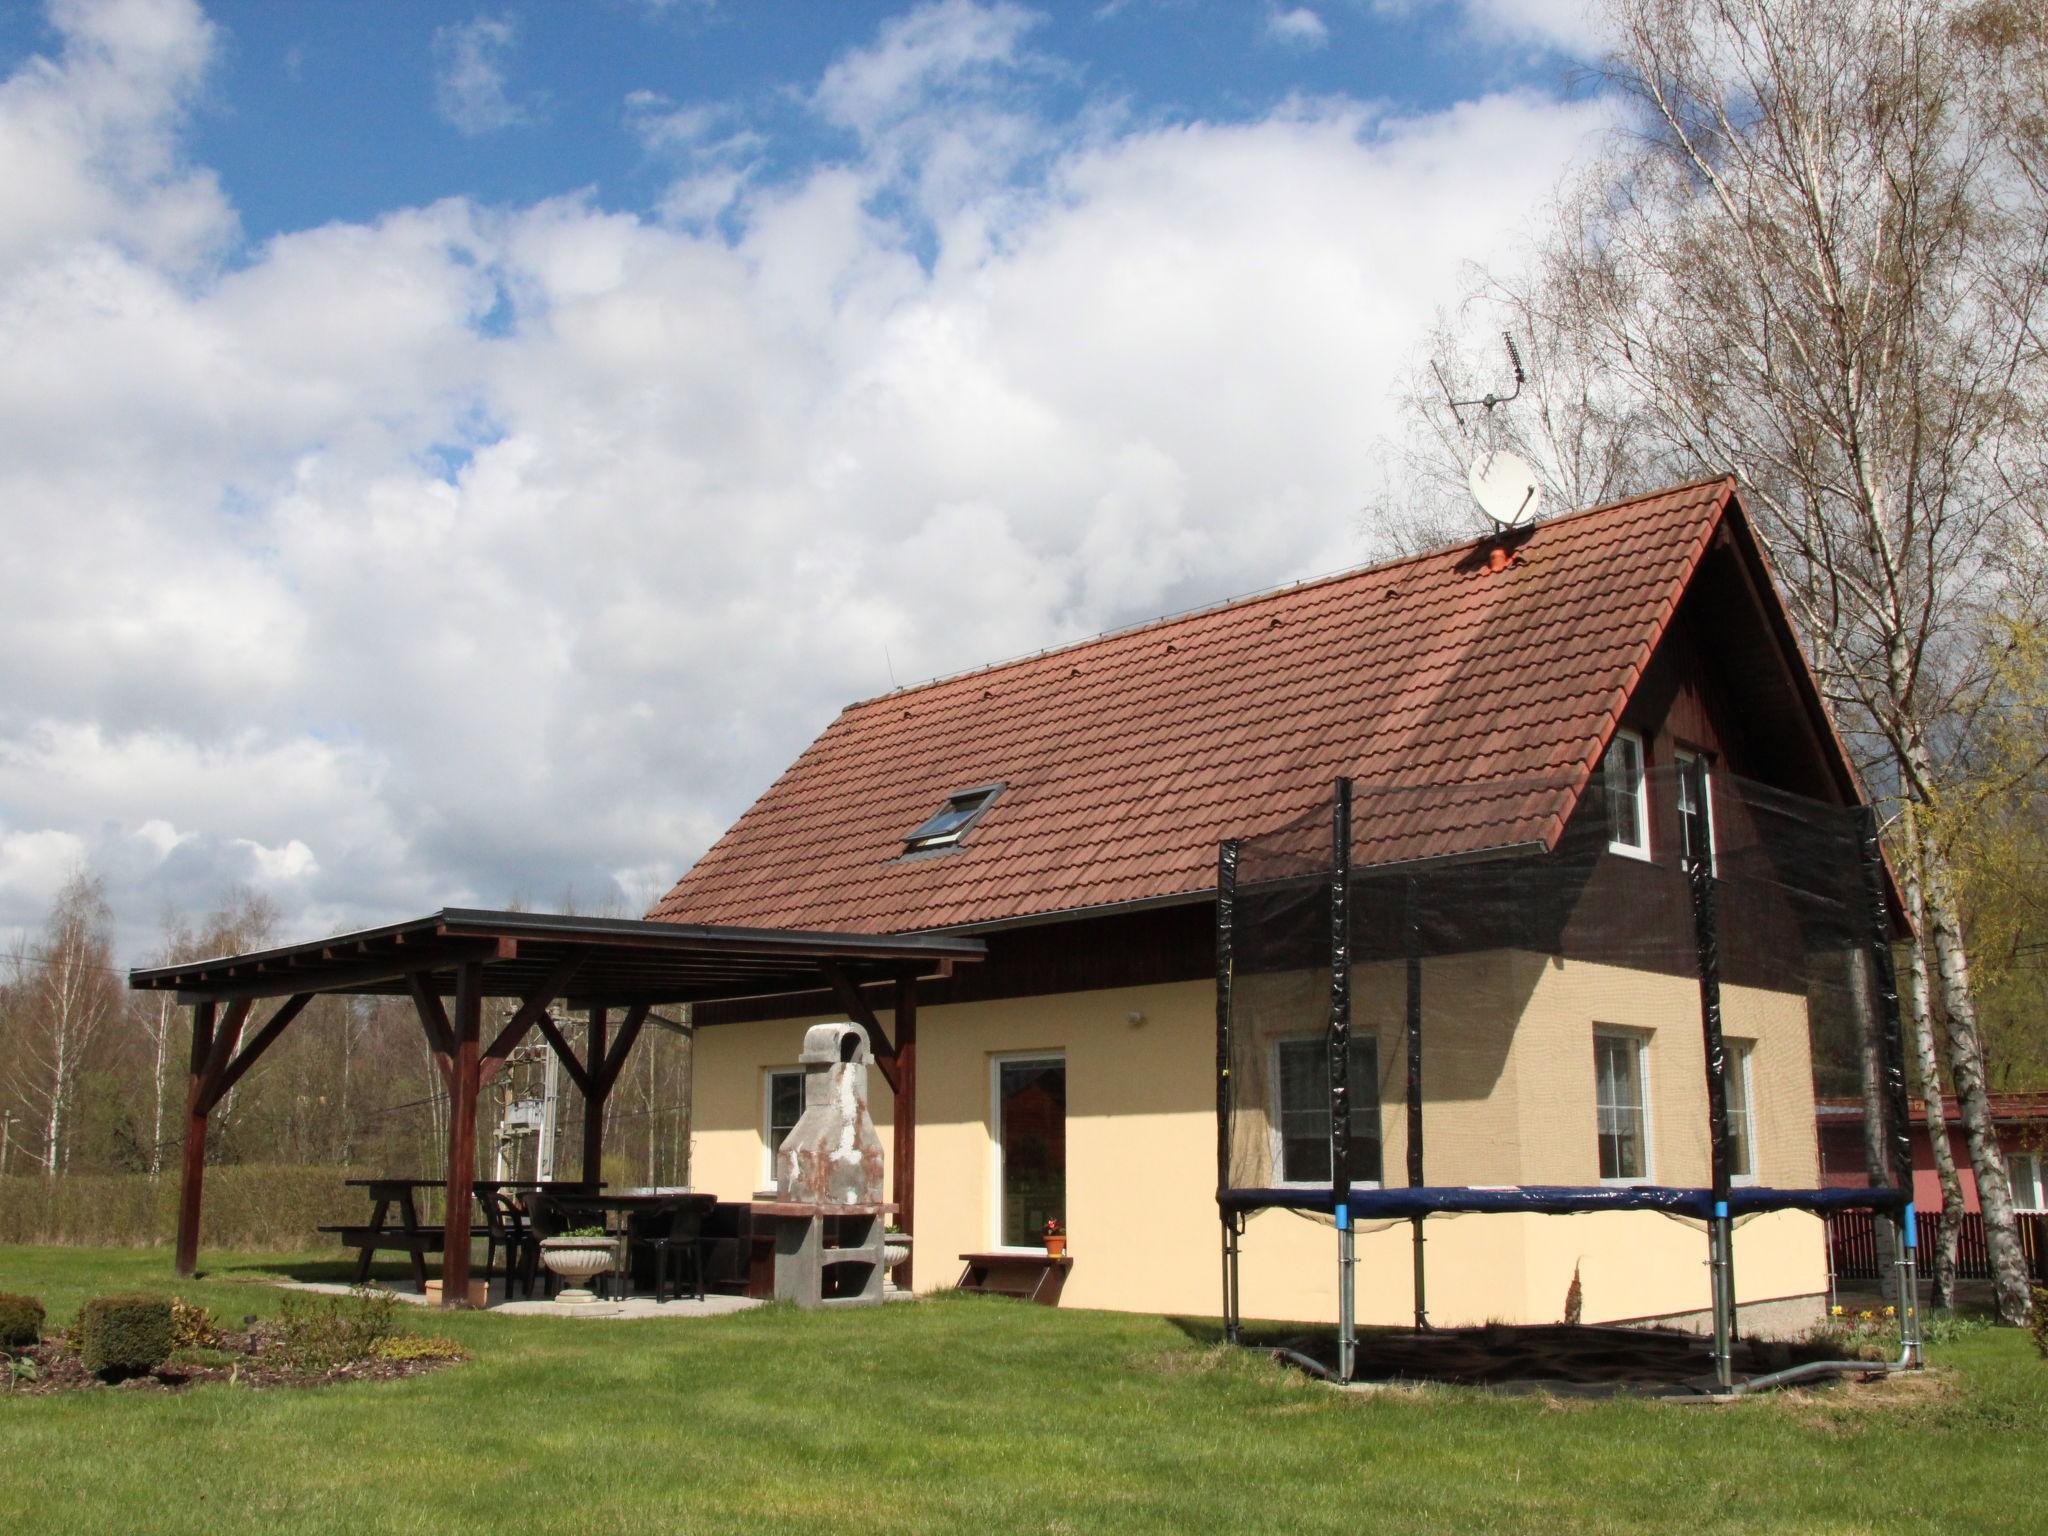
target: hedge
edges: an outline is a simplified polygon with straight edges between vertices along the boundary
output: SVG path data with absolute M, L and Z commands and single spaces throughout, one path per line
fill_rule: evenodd
M 45 1312 L 39 1301 L 31 1297 L 0 1293 L 0 1349 L 15 1349 L 31 1347 L 39 1343 Z
M 53 1180 L 41 1174 L 0 1178 L 0 1243 L 138 1246 L 167 1245 L 175 1239 L 178 1181 L 174 1171 L 160 1175 L 61 1175 Z M 346 1189 L 344 1181 L 362 1173 L 343 1167 L 237 1164 L 207 1169 L 202 1212 L 202 1242 L 209 1247 L 286 1251 L 334 1246 L 332 1237 L 317 1233 L 318 1226 L 361 1221 L 369 1214 L 363 1191 Z
M 165 1362 L 172 1349 L 173 1329 L 170 1299 L 146 1294 L 126 1294 L 92 1299 L 81 1308 L 74 1334 L 83 1364 L 98 1375 L 114 1377 L 147 1373 Z

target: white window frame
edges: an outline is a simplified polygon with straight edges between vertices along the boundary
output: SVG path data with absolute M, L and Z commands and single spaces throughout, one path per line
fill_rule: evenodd
M 2008 1161 L 2016 1210 L 2029 1213 L 2048 1213 L 2048 1153 L 2036 1151 L 2022 1151 L 2009 1154 Z M 2027 1170 L 2027 1183 L 2022 1185 L 2020 1172 L 2023 1165 Z
M 1597 1177 L 1602 1186 L 1624 1187 L 1644 1186 L 1656 1183 L 1655 1131 L 1652 1107 L 1653 1100 L 1650 1053 L 1653 1032 L 1621 1025 L 1599 1024 L 1594 1027 L 1595 1060 L 1595 1149 L 1597 1170 L 1599 1129 L 1598 1044 L 1603 1038 L 1624 1042 L 1632 1047 L 1635 1057 L 1642 1127 L 1644 1173 L 1633 1177 Z
M 1731 1172 L 1730 1181 L 1732 1185 L 1756 1185 L 1760 1178 L 1754 1086 L 1753 1060 L 1756 1042 L 1748 1039 L 1723 1039 L 1729 1069 L 1725 1082 L 1741 1084 L 1743 1132 L 1750 1162 L 1749 1171 L 1741 1173 Z
M 1328 1189 L 1330 1180 L 1287 1180 L 1282 1175 L 1284 1164 L 1281 1123 L 1281 1083 L 1280 1054 L 1284 1045 L 1305 1040 L 1326 1045 L 1327 1034 L 1295 1033 L 1275 1037 L 1269 1042 L 1267 1063 L 1269 1076 L 1268 1113 L 1269 1159 L 1275 1188 Z M 1385 1165 L 1385 1131 L 1384 1110 L 1379 1091 L 1379 1039 L 1377 1031 L 1354 1031 L 1352 1041 L 1372 1040 L 1375 1073 L 1373 1082 L 1374 1104 L 1380 1112 L 1380 1143 L 1383 1179 L 1370 1181 L 1355 1181 L 1352 1188 L 1383 1188 Z
M 1675 752 L 1674 794 L 1679 797 L 1678 812 L 1680 831 L 1679 855 L 1682 863 L 1687 856 L 1684 832 L 1683 796 L 1685 792 L 1685 771 L 1688 766 L 1698 764 L 1701 774 L 1700 783 L 1707 836 L 1707 873 L 1717 873 L 1718 855 L 1716 821 L 1713 803 L 1714 764 L 1711 755 L 1692 749 L 1680 749 Z
M 1609 852 L 1648 861 L 1652 858 L 1648 788 L 1648 761 L 1646 744 L 1641 732 L 1623 727 L 1614 733 L 1603 757 L 1602 771 L 1612 797 L 1617 765 L 1614 755 L 1617 744 L 1625 742 L 1632 745 L 1635 755 L 1635 775 L 1634 790 L 1637 843 L 1633 844 L 1609 836 Z
M 1002 1240 L 1004 1166 L 1001 1117 L 1001 1073 L 1004 1065 L 1034 1062 L 1058 1061 L 1065 1068 L 1068 1055 L 1063 1048 L 993 1054 L 989 1059 L 990 1196 L 988 1204 L 990 1251 L 1000 1253 L 1044 1254 L 1046 1250 L 1043 1243 L 1021 1246 L 1005 1244 Z
M 763 1173 L 761 1189 L 773 1187 L 776 1181 L 776 1150 L 772 1141 L 773 1080 L 778 1076 L 795 1075 L 802 1079 L 805 1069 L 799 1065 L 764 1067 L 761 1072 L 761 1109 L 759 1125 Z

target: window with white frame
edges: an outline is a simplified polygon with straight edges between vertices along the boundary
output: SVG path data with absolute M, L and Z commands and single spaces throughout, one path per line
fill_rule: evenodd
M 1273 1046 L 1272 1158 L 1279 1183 L 1328 1185 L 1332 1172 L 1329 1055 L 1324 1036 L 1278 1039 Z M 1381 1125 L 1376 1038 L 1370 1035 L 1351 1036 L 1347 1079 L 1351 1100 L 1348 1165 L 1352 1185 L 1377 1185 L 1382 1179 Z
M 2048 1212 L 2048 1155 L 2040 1152 L 2013 1153 L 2008 1159 L 2015 1204 L 2020 1211 L 2035 1213 Z
M 1729 1169 L 1731 1180 L 1738 1183 L 1754 1183 L 1757 1177 L 1756 1138 L 1752 1088 L 1753 1042 L 1730 1040 L 1725 1042 L 1726 1060 L 1724 1079 L 1729 1136 Z
M 1646 859 L 1651 855 L 1646 782 L 1646 756 L 1642 737 L 1633 730 L 1619 730 L 1610 741 L 1604 757 L 1604 777 L 1610 827 L 1610 850 Z
M 781 1146 L 802 1113 L 805 1072 L 800 1068 L 770 1070 L 764 1074 L 762 1131 L 767 1182 L 772 1183 L 775 1176 L 775 1160 Z
M 1678 752 L 1676 756 L 1676 791 L 1681 835 L 1680 842 L 1681 861 L 1684 867 L 1702 866 L 1711 874 L 1715 868 L 1710 761 L 1705 755 L 1695 752 Z
M 1646 1042 L 1641 1035 L 1617 1030 L 1598 1030 L 1595 1035 L 1596 1099 L 1599 1175 L 1603 1182 L 1626 1183 L 1647 1182 L 1650 1177 L 1648 1120 L 1646 1090 Z

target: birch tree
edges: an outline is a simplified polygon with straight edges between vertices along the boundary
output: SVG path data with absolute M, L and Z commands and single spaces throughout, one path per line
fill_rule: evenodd
M 15 987 L 19 1001 L 17 1037 L 10 1067 L 17 1093 L 37 1119 L 43 1145 L 45 1175 L 54 1178 L 67 1164 L 69 1121 L 88 1051 L 107 1020 L 119 1010 L 110 939 L 111 917 L 99 880 L 81 868 L 59 890 L 38 941 L 14 957 Z
M 2043 288 L 2048 272 L 2048 93 L 2041 7 L 1896 0 L 1607 0 L 1612 53 L 1598 70 L 1624 111 L 1603 155 L 1564 194 L 1525 271 L 1487 276 L 1477 293 L 1567 354 L 1565 388 L 1538 377 L 1532 394 L 1558 421 L 1518 404 L 1506 431 L 1558 480 L 1561 442 L 1585 465 L 1619 464 L 1661 480 L 1735 471 L 1837 720 L 1873 787 L 1895 803 L 1892 844 L 1920 917 L 1921 963 L 1908 968 L 1908 1000 L 1933 1136 L 1945 1142 L 1936 1052 L 1952 1084 L 1986 1220 L 2000 1316 L 2022 1322 L 2031 1312 L 2007 1173 L 1990 1121 L 1987 1069 L 1944 801 L 1994 662 L 1983 620 L 2038 577 L 2048 374 Z

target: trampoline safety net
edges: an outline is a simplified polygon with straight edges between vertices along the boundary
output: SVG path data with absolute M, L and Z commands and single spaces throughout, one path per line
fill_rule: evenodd
M 1582 794 L 1564 779 L 1430 787 L 1337 782 L 1326 802 L 1289 824 L 1222 846 L 1218 906 L 1218 1197 L 1226 1229 L 1226 1313 L 1235 1308 L 1235 1245 L 1259 1211 L 1290 1210 L 1344 1228 L 1450 1212 L 1656 1209 L 1710 1226 L 1767 1210 L 1901 1209 L 1911 1180 L 1887 879 L 1868 809 L 1822 804 L 1682 759 L 1674 766 L 1603 771 Z M 1816 1102 L 1857 1105 L 1856 1169 L 1821 1169 Z M 1508 844 L 1534 825 L 1555 835 Z

